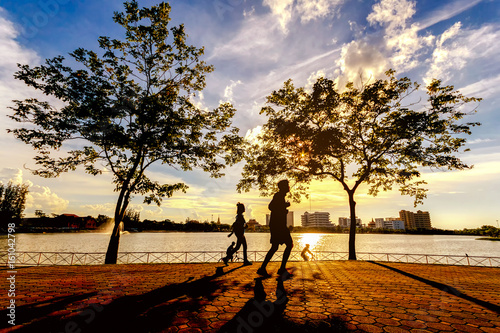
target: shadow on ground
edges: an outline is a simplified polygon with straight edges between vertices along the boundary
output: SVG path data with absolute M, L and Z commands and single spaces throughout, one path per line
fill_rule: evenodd
M 221 277 L 242 267 L 241 266 L 224 272 L 222 267 L 218 267 L 215 274 L 194 280 L 190 278 L 181 283 L 169 284 L 143 294 L 119 297 L 104 305 L 98 303 L 90 304 L 85 301 L 99 294 L 98 292 L 84 293 L 63 297 L 58 297 L 48 300 L 17 307 L 15 311 L 18 315 L 16 322 L 23 325 L 14 327 L 15 332 L 91 333 L 110 332 L 169 332 L 180 315 L 193 326 L 198 319 L 202 325 L 203 319 L 197 318 L 197 314 L 205 305 L 210 305 L 213 300 L 233 287 L 231 281 Z M 281 279 L 277 279 L 276 300 L 268 300 L 262 282 L 262 278 L 258 278 L 252 283 L 248 283 L 247 290 L 254 290 L 254 295 L 231 320 L 217 331 L 230 333 L 235 332 L 248 333 L 271 332 L 275 333 L 284 332 L 290 333 L 299 332 L 348 332 L 340 318 L 306 321 L 301 324 L 295 323 L 283 315 L 288 302 L 288 296 Z M 75 306 L 75 304 L 84 304 L 79 310 L 71 312 L 67 309 Z M 5 310 L 0 312 L 3 317 L 8 316 Z
M 170 284 L 140 295 L 124 296 L 116 299 L 107 305 L 93 304 L 84 308 L 78 313 L 64 319 L 56 313 L 65 309 L 67 305 L 75 301 L 82 300 L 92 296 L 97 293 L 77 295 L 54 301 L 54 299 L 50 300 L 50 304 L 40 307 L 36 304 L 17 308 L 16 313 L 29 313 L 29 318 L 19 318 L 19 323 L 30 323 L 19 328 L 15 332 L 70 332 L 74 333 L 93 332 L 151 332 L 162 331 L 170 326 L 177 313 L 182 311 L 195 312 L 215 298 L 214 293 L 227 291 L 226 281 L 222 279 L 215 279 L 240 268 L 237 267 L 226 272 L 218 269 L 214 275 L 204 277 L 197 280 L 190 280 L 180 283 Z M 1 311 L 5 318 L 5 311 Z
M 426 284 L 430 286 L 452 295 L 460 298 L 474 303 L 487 309 L 500 314 L 500 306 L 476 298 L 465 294 L 459 291 L 455 288 L 451 286 L 424 278 L 410 273 L 387 265 L 377 262 L 369 261 L 372 263 L 379 266 L 383 267 L 401 274 Z
M 255 279 L 254 295 L 235 316 L 220 329 L 220 333 L 231 333 L 235 332 L 240 333 L 275 333 L 284 332 L 288 333 L 303 332 L 348 332 L 341 319 L 335 318 L 328 320 L 318 320 L 306 322 L 302 324 L 295 323 L 287 319 L 283 316 L 288 300 L 288 296 L 281 279 L 277 279 L 276 296 L 276 300 L 272 301 L 268 300 L 262 282 L 262 278 Z

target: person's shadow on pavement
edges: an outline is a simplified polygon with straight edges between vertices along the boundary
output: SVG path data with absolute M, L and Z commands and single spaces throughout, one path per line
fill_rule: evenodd
M 255 278 L 254 297 L 248 301 L 238 313 L 231 320 L 221 327 L 220 332 L 268 332 L 275 331 L 275 327 L 280 325 L 283 318 L 282 315 L 288 302 L 287 294 L 282 279 L 278 279 L 276 291 L 276 301 L 267 300 L 267 296 L 262 282 L 263 278 Z

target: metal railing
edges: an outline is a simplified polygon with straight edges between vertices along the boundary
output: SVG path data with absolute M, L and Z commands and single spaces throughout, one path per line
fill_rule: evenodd
M 451 255 L 421 254 L 375 253 L 357 252 L 357 260 L 372 261 L 453 265 L 458 265 L 492 267 L 500 267 L 500 257 L 471 256 Z M 9 261 L 9 254 L 3 251 L 0 255 L 0 265 L 5 266 L 12 263 L 16 266 L 84 265 L 99 265 L 104 263 L 105 253 L 55 252 L 15 252 L 15 263 Z M 224 251 L 195 251 L 191 252 L 118 252 L 117 263 L 122 264 L 167 263 L 212 263 L 220 261 L 225 255 Z M 348 260 L 348 252 L 341 252 L 317 251 L 314 255 L 314 261 Z M 248 251 L 248 259 L 252 261 L 263 261 L 267 251 Z M 303 261 L 299 252 L 292 252 L 289 261 Z M 281 261 L 283 252 L 277 252 L 271 260 L 276 261 Z

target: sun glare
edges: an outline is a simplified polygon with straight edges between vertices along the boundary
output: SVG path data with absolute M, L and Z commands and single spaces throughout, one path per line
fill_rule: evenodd
M 299 248 L 302 249 L 307 244 L 311 245 L 310 246 L 310 250 L 313 251 L 318 244 L 323 235 L 321 234 L 314 234 L 304 233 L 306 234 L 302 234 L 300 239 L 299 240 Z

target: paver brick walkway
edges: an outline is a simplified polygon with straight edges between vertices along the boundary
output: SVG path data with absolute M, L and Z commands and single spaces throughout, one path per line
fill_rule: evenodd
M 271 262 L 267 268 L 272 278 L 260 279 L 255 273 L 259 263 L 249 266 L 233 263 L 226 267 L 219 264 L 144 264 L 88 266 L 62 266 L 18 268 L 16 276 L 16 326 L 8 324 L 8 282 L 4 277 L 0 284 L 3 292 L 0 296 L 2 306 L 0 330 L 19 332 L 210 332 L 427 332 L 500 332 L 500 268 L 371 262 L 355 261 L 332 261 L 327 262 L 289 262 L 288 269 L 294 276 L 283 281 L 277 279 L 276 273 L 279 263 Z

